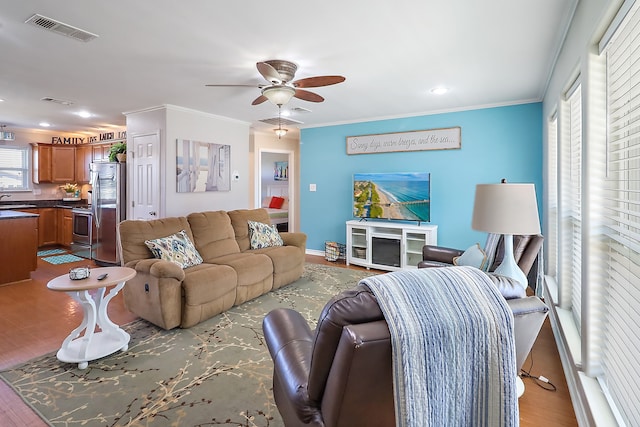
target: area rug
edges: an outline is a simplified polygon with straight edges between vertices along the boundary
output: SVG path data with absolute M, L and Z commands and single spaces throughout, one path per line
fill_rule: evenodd
M 48 250 L 42 250 L 37 252 L 37 256 L 40 257 L 42 257 L 52 255 L 63 254 L 67 253 L 65 250 L 61 249 L 50 249 Z
M 45 257 L 41 258 L 42 260 L 55 265 L 68 263 L 80 261 L 84 260 L 84 258 L 81 258 L 74 255 L 68 254 L 64 254 L 66 255 L 61 255 Z
M 264 342 L 261 324 L 265 314 L 279 306 L 298 310 L 314 327 L 323 305 L 334 295 L 357 284 L 359 280 L 373 273 L 307 263 L 303 277 L 294 283 L 245 303 L 192 328 L 165 331 L 142 320 L 135 321 L 123 327 L 131 336 L 129 349 L 90 363 L 86 370 L 78 370 L 77 365 L 59 362 L 53 353 L 0 373 L 0 377 L 8 384 L 51 426 L 203 426 L 224 425 L 254 427 L 283 426 L 272 396 L 272 361 Z

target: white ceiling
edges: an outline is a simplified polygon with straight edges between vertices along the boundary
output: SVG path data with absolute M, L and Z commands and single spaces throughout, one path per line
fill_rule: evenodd
M 0 15 L 0 99 L 0 124 L 6 124 L 9 131 L 19 128 L 38 128 L 39 121 L 51 122 L 54 132 L 100 131 L 107 124 L 125 126 L 125 112 L 169 104 L 253 123 L 255 128 L 272 128 L 258 121 L 277 116 L 277 107 L 267 102 L 254 107 L 249 104 L 261 93 L 256 86 L 265 82 L 256 69 L 255 62 L 282 58 L 299 64 L 296 79 L 321 75 L 344 75 L 347 80 L 339 85 L 310 89 L 327 99 L 321 104 L 294 99 L 286 106 L 310 109 L 311 113 L 293 113 L 290 118 L 304 122 L 301 127 L 423 114 L 469 108 L 540 101 L 577 0 L 339 0 L 288 3 L 280 6 L 255 0 L 218 1 L 208 0 L 117 0 L 103 1 L 71 0 L 3 0 Z M 82 42 L 23 23 L 36 13 L 99 35 L 94 41 Z M 255 88 L 209 88 L 207 84 L 256 84 Z M 432 95 L 428 90 L 442 84 L 451 90 L 443 96 Z M 40 101 L 45 96 L 74 102 L 69 106 Z M 85 120 L 75 113 L 87 109 L 95 115 Z

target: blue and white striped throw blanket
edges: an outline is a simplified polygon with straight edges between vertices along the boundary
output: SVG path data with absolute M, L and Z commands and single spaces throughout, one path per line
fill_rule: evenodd
M 484 272 L 472 267 L 448 267 L 398 271 L 362 279 L 360 283 L 369 287 L 376 297 L 389 326 L 392 346 L 396 421 L 397 427 L 456 426 L 519 426 L 519 416 L 516 386 L 516 364 L 513 331 L 513 314 L 498 290 Z

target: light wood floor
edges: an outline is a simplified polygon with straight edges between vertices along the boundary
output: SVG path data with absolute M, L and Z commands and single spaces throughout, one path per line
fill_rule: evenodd
M 32 273 L 32 280 L 0 287 L 0 371 L 57 350 L 68 333 L 78 325 L 82 318 L 82 309 L 64 293 L 49 291 L 46 287 L 47 282 L 58 275 L 66 274 L 71 267 L 87 265 L 87 261 L 56 266 L 39 260 L 37 270 Z M 525 379 L 526 390 L 520 401 L 521 426 L 577 426 L 574 412 L 551 328 L 547 320 L 525 365 L 528 370 L 533 356 L 532 374 L 545 376 L 559 388 L 556 392 L 547 391 L 535 385 L 531 379 Z M 47 425 L 4 382 L 0 380 L 0 423 L 3 427 L 20 426 L 39 427 Z M 108 308 L 110 318 L 117 324 L 125 324 L 137 317 L 126 310 L 120 293 L 111 302 Z M 354 269 L 361 269 L 354 266 L 347 267 L 342 263 L 325 261 L 323 257 L 307 255 L 307 262 L 323 264 Z

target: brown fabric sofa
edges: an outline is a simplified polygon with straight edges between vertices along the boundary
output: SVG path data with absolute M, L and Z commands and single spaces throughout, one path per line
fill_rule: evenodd
M 297 280 L 303 274 L 306 245 L 306 235 L 302 233 L 280 233 L 285 246 L 256 249 L 250 249 L 248 220 L 270 224 L 268 212 L 262 208 L 253 210 L 215 211 L 193 213 L 185 217 L 172 217 L 149 221 L 139 220 L 125 220 L 118 225 L 119 247 L 122 265 L 136 269 L 136 277 L 128 281 L 123 291 L 125 306 L 132 312 L 144 319 L 167 330 L 177 327 L 187 328 L 197 324 L 237 305 Z M 177 233 L 184 229 L 203 259 L 203 264 L 183 269 L 179 265 L 155 258 L 145 244 L 145 240 L 156 239 Z

